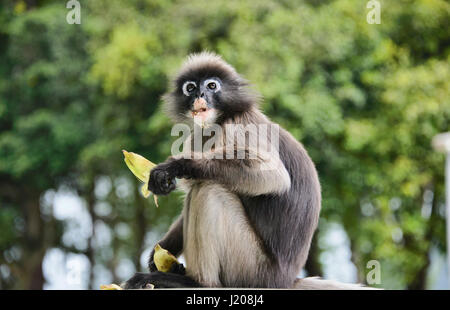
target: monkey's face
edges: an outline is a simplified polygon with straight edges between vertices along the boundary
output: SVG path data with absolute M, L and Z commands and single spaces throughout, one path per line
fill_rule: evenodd
M 166 102 L 166 110 L 176 121 L 189 122 L 187 123 L 199 122 L 203 125 L 219 124 L 238 113 L 246 111 L 256 104 L 259 98 L 257 94 L 249 90 L 247 81 L 242 78 L 232 67 L 215 54 L 204 52 L 204 53 L 190 55 L 174 81 L 174 89 L 163 97 Z
M 187 118 L 192 118 L 194 121 L 203 125 L 209 125 L 215 123 L 220 114 L 220 109 L 222 85 L 223 85 L 221 79 L 217 77 L 212 77 L 208 78 L 191 80 L 185 80 L 180 86 L 182 93 L 184 96 L 183 100 L 183 105 L 185 109 L 184 114 Z

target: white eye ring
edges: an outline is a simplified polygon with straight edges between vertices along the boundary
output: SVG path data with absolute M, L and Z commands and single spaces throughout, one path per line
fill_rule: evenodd
M 219 81 L 215 79 L 209 79 L 204 82 L 205 87 L 213 91 L 213 92 L 217 92 L 221 89 L 221 85 Z M 212 89 L 207 86 L 211 83 L 214 83 L 216 88 Z
M 196 88 L 197 86 L 195 82 L 191 81 L 187 81 L 183 84 L 182 89 L 183 92 L 185 94 L 183 95 L 190 96 L 190 92 Z M 190 91 L 187 88 L 189 85 L 193 85 L 195 87 Z

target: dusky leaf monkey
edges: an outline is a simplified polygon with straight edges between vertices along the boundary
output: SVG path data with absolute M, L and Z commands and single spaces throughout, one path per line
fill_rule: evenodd
M 219 146 L 211 148 L 210 153 L 217 156 L 199 158 L 182 156 L 172 156 L 151 170 L 149 188 L 155 195 L 167 195 L 176 188 L 176 177 L 185 194 L 183 213 L 172 225 L 159 244 L 177 256 L 183 253 L 186 263 L 186 269 L 179 266 L 168 273 L 158 272 L 153 262 L 153 251 L 149 260 L 150 273 L 138 273 L 125 283 L 125 288 L 144 288 L 150 283 L 157 287 L 256 287 L 291 288 L 306 261 L 312 237 L 317 226 L 321 204 L 321 191 L 317 172 L 313 163 L 303 146 L 284 129 L 279 128 L 276 141 L 271 137 L 266 139 L 265 146 L 270 148 L 276 143 L 276 153 L 267 153 L 250 156 L 250 143 L 235 147 L 234 155 L 240 151 L 244 152 L 243 158 L 226 158 L 224 148 Z M 205 128 L 215 125 L 224 130 L 214 135 L 223 147 L 232 140 L 225 128 L 230 125 L 238 125 L 234 135 L 248 137 L 255 128 L 279 126 L 267 118 L 259 109 L 260 96 L 250 88 L 249 83 L 237 73 L 235 69 L 214 53 L 203 52 L 189 56 L 174 80 L 171 90 L 163 97 L 167 112 L 175 122 L 183 122 L 193 128 L 195 119 L 199 119 Z

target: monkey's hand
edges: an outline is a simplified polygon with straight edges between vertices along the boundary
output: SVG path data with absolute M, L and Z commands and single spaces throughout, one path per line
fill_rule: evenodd
M 152 272 L 158 271 L 158 270 L 155 263 L 154 262 L 154 256 L 155 250 L 153 249 L 150 255 L 148 265 L 149 271 Z
M 182 275 L 186 275 L 186 271 L 183 264 L 179 263 L 174 263 L 168 272 L 170 273 L 174 273 Z M 148 267 L 149 265 L 149 271 L 152 272 L 157 272 L 158 270 L 154 261 L 154 256 L 155 250 L 152 250 L 150 257 Z
M 168 161 L 160 164 L 153 168 L 150 173 L 150 177 L 148 185 L 148 189 L 156 195 L 167 195 L 176 188 L 176 181 L 175 179 L 176 175 L 176 171 L 175 166 L 172 161 Z
M 167 195 L 176 188 L 176 183 L 175 178 L 194 178 L 193 167 L 193 160 L 181 158 L 177 159 L 171 157 L 165 162 L 158 165 L 151 170 L 150 175 L 150 179 L 148 185 L 148 189 L 156 195 Z

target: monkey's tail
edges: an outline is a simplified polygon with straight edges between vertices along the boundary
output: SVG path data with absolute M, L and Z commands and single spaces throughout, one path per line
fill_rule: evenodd
M 379 288 L 368 287 L 361 284 L 351 284 L 339 282 L 331 280 L 327 280 L 316 277 L 309 277 L 305 278 L 299 278 L 295 281 L 293 289 L 308 290 L 376 290 Z

